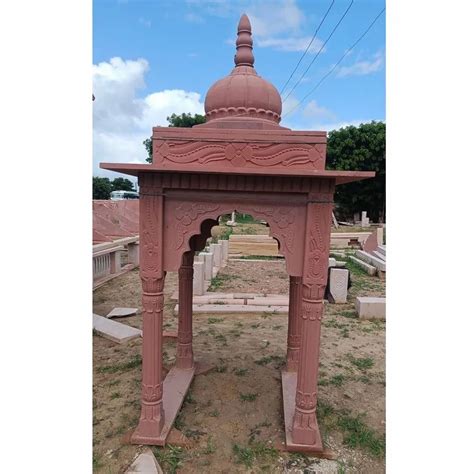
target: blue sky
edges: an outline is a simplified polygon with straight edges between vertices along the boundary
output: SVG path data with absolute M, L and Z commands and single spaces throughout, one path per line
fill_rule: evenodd
M 94 104 L 94 175 L 113 175 L 98 169 L 97 162 L 104 161 L 142 162 L 146 156 L 142 141 L 149 136 L 153 125 L 167 125 L 166 116 L 174 112 L 202 113 L 205 95 L 212 83 L 231 72 L 235 48 L 236 27 L 241 13 L 247 13 L 252 24 L 254 44 L 255 67 L 258 74 L 271 82 L 280 90 L 304 51 L 332 1 L 262 0 L 178 0 L 174 1 L 146 0 L 95 0 L 93 5 L 93 86 L 96 97 Z M 282 120 L 282 125 L 299 130 L 329 130 L 370 120 L 385 120 L 385 12 L 365 37 L 313 94 L 293 112 Z M 384 0 L 355 0 L 343 21 L 322 51 L 303 80 L 283 104 L 283 114 L 292 110 L 365 30 L 385 5 Z M 352 0 L 336 0 L 312 45 L 282 96 L 286 95 L 305 70 Z

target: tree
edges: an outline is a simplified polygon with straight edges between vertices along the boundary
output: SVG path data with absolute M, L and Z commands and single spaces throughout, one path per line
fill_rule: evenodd
M 99 199 L 106 200 L 110 199 L 110 194 L 112 190 L 112 184 L 109 179 L 110 178 L 104 177 L 97 177 L 93 176 L 93 199 Z
M 169 127 L 181 127 L 190 128 L 196 125 L 203 124 L 206 120 L 204 115 L 196 114 L 192 115 L 189 113 L 183 113 L 180 115 L 173 114 L 166 119 L 169 123 Z M 147 162 L 151 163 L 153 154 L 152 142 L 152 138 L 149 138 L 143 141 L 143 143 L 147 151 L 148 156 L 146 159 Z
M 132 182 L 128 179 L 120 177 L 114 179 L 111 183 L 112 187 L 112 191 L 117 191 L 121 190 L 128 191 L 132 191 L 134 190 L 134 186 Z
M 335 131 L 329 132 L 327 147 L 327 169 L 342 170 L 375 171 L 376 177 L 357 182 L 341 185 L 336 188 L 335 199 L 336 207 L 339 218 L 347 218 L 360 211 L 367 211 L 369 217 L 376 222 L 385 220 L 385 133 L 386 127 L 384 122 L 373 122 L 362 124 L 358 127 L 352 126 L 345 127 Z

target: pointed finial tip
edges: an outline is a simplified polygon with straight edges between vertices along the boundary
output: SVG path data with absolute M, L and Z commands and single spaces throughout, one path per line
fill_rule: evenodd
M 243 31 L 247 31 L 251 32 L 251 24 L 247 14 L 243 13 L 239 21 L 238 28 L 238 32 Z
M 253 67 L 254 59 L 252 51 L 252 47 L 253 43 L 252 38 L 250 21 L 247 15 L 244 13 L 241 17 L 238 25 L 237 34 L 237 39 L 236 43 L 237 51 L 234 60 L 236 66 L 248 66 Z

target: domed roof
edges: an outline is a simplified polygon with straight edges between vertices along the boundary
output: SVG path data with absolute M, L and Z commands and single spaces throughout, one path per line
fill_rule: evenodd
M 254 60 L 252 49 L 251 25 L 247 15 L 243 14 L 239 21 L 236 44 L 237 51 L 235 55 L 234 60 L 236 66 L 229 75 L 213 84 L 206 95 L 205 106 L 206 122 L 213 120 L 234 117 L 247 117 L 268 120 L 279 123 L 281 119 L 282 102 L 279 92 L 271 83 L 258 76 L 253 66 Z

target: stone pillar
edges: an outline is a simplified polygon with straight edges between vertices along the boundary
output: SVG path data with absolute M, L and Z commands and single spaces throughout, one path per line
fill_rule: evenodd
M 223 245 L 219 244 L 211 243 L 210 245 L 211 251 L 213 254 L 213 267 L 216 267 L 218 270 L 221 266 L 222 246 Z
M 138 425 L 131 437 L 131 442 L 135 444 L 154 444 L 159 437 L 164 426 L 162 352 L 163 338 L 163 310 L 164 300 L 163 291 L 165 279 L 165 274 L 163 270 L 163 196 L 152 194 L 159 194 L 158 190 L 147 185 L 148 177 L 144 178 L 141 184 L 140 209 L 140 275 L 142 283 L 142 301 L 143 307 L 142 316 L 143 320 L 142 327 L 143 336 L 142 347 L 142 387 L 141 414 Z
M 365 211 L 362 212 L 361 223 L 361 227 L 368 227 L 370 226 L 369 222 L 369 218 L 367 216 L 367 212 Z
M 194 366 L 192 343 L 192 308 L 193 286 L 193 273 L 194 251 L 188 251 L 183 254 L 182 264 L 178 272 L 179 284 L 178 307 L 178 327 L 177 350 L 176 367 L 183 369 L 190 369 Z
M 199 296 L 203 295 L 205 291 L 204 276 L 204 262 L 200 261 L 194 261 L 194 275 L 192 287 L 192 294 Z
M 221 246 L 221 266 L 224 267 L 227 265 L 228 255 L 228 251 L 229 241 L 227 240 L 219 240 L 218 242 Z
M 120 272 L 121 268 L 121 251 L 119 250 L 110 254 L 110 273 L 113 274 Z
M 317 384 L 319 364 L 321 322 L 323 313 L 323 305 L 325 289 L 327 278 L 333 192 L 332 191 L 310 193 L 307 206 L 303 271 L 302 286 L 301 320 L 302 326 L 301 331 L 302 335 L 298 366 L 295 408 L 292 431 L 293 443 L 310 446 L 315 451 L 323 450 L 322 442 L 316 417 L 317 393 Z
M 301 300 L 302 294 L 301 277 L 290 276 L 289 298 L 288 327 L 287 350 L 287 358 L 286 371 L 293 372 L 297 371 L 298 365 L 299 353 L 301 342 Z
M 128 263 L 130 264 L 139 265 L 139 245 L 136 241 L 132 243 L 128 244 Z
M 212 277 L 212 263 L 213 257 L 212 253 L 208 252 L 201 252 L 198 256 L 199 260 L 203 262 L 204 262 L 204 280 L 206 281 L 210 281 Z

